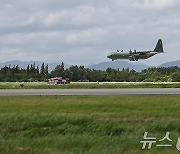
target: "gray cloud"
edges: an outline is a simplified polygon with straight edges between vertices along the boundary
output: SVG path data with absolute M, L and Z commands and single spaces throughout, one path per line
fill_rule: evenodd
M 0 61 L 17 60 L 37 60 L 49 62 L 62 61 L 72 64 L 83 64 L 96 63 L 109 60 L 105 57 L 108 53 L 116 50 L 117 48 L 127 50 L 136 48 L 138 50 L 153 49 L 156 43 L 157 39 L 162 38 L 164 42 L 165 49 L 167 53 L 162 55 L 155 56 L 142 62 L 149 64 L 157 65 L 167 61 L 180 59 L 179 49 L 180 47 L 180 40 L 179 36 L 180 32 L 179 28 L 180 24 L 180 10 L 179 12 L 180 1 L 176 0 L 129 0 L 125 1 L 121 0 L 75 0 L 69 0 L 65 1 L 61 0 L 33 0 L 29 1 L 19 0 L 3 0 L 0 5 Z

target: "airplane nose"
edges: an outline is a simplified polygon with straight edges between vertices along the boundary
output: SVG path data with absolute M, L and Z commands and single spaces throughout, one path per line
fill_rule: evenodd
M 112 55 L 109 55 L 106 57 L 111 59 L 112 57 Z

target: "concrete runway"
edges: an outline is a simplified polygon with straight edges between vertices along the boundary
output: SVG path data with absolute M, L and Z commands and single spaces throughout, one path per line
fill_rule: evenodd
M 65 96 L 69 96 L 73 95 L 74 96 L 81 96 L 85 95 L 86 96 L 108 96 L 127 95 L 180 95 L 180 88 L 140 88 L 132 89 L 129 88 L 125 89 L 24 89 L 4 90 L 0 90 L 0 96 L 26 96 L 30 95 L 31 96 L 49 95 L 56 96 L 54 95 Z

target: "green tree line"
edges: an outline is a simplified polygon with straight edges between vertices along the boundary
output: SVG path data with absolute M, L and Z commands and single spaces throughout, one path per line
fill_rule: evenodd
M 70 78 L 71 81 L 82 81 L 97 82 L 95 81 L 104 82 L 172 82 L 180 82 L 180 68 L 176 66 L 175 67 L 171 67 L 165 68 L 166 67 L 156 68 L 149 68 L 144 70 L 140 72 L 136 72 L 135 70 L 125 69 L 119 70 L 121 69 L 115 69 L 109 68 L 104 71 L 87 68 L 83 67 L 85 66 L 80 66 L 74 65 L 66 69 L 64 68 L 64 64 L 62 61 L 62 63 L 58 65 L 50 72 L 48 70 L 48 64 L 42 63 L 41 67 L 39 68 L 35 63 L 33 64 L 28 65 L 27 68 L 21 68 L 17 65 L 12 67 L 10 66 L 6 66 L 0 69 L 0 82 L 20 82 L 47 81 L 47 79 L 53 77 L 57 77 Z

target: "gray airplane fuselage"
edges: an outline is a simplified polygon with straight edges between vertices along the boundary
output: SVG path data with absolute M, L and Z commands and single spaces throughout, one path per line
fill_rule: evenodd
M 107 56 L 107 58 L 112 59 L 112 61 L 119 59 L 129 59 L 131 61 L 138 61 L 140 59 L 147 59 L 157 54 L 165 52 L 163 50 L 163 46 L 162 41 L 163 40 L 159 39 L 157 44 L 154 50 L 152 51 L 141 51 L 137 52 L 136 50 L 132 51 L 131 50 L 128 52 L 123 52 L 123 50 L 121 51 L 117 50 L 117 52 L 114 52 Z
M 152 51 L 146 51 L 142 52 L 136 52 L 135 54 L 133 51 L 131 55 L 129 52 L 114 52 L 112 53 L 108 56 L 107 57 L 113 60 L 122 59 L 127 59 L 131 60 L 129 59 L 133 58 L 133 56 L 137 59 L 147 59 L 157 54 L 158 54 L 158 52 Z

